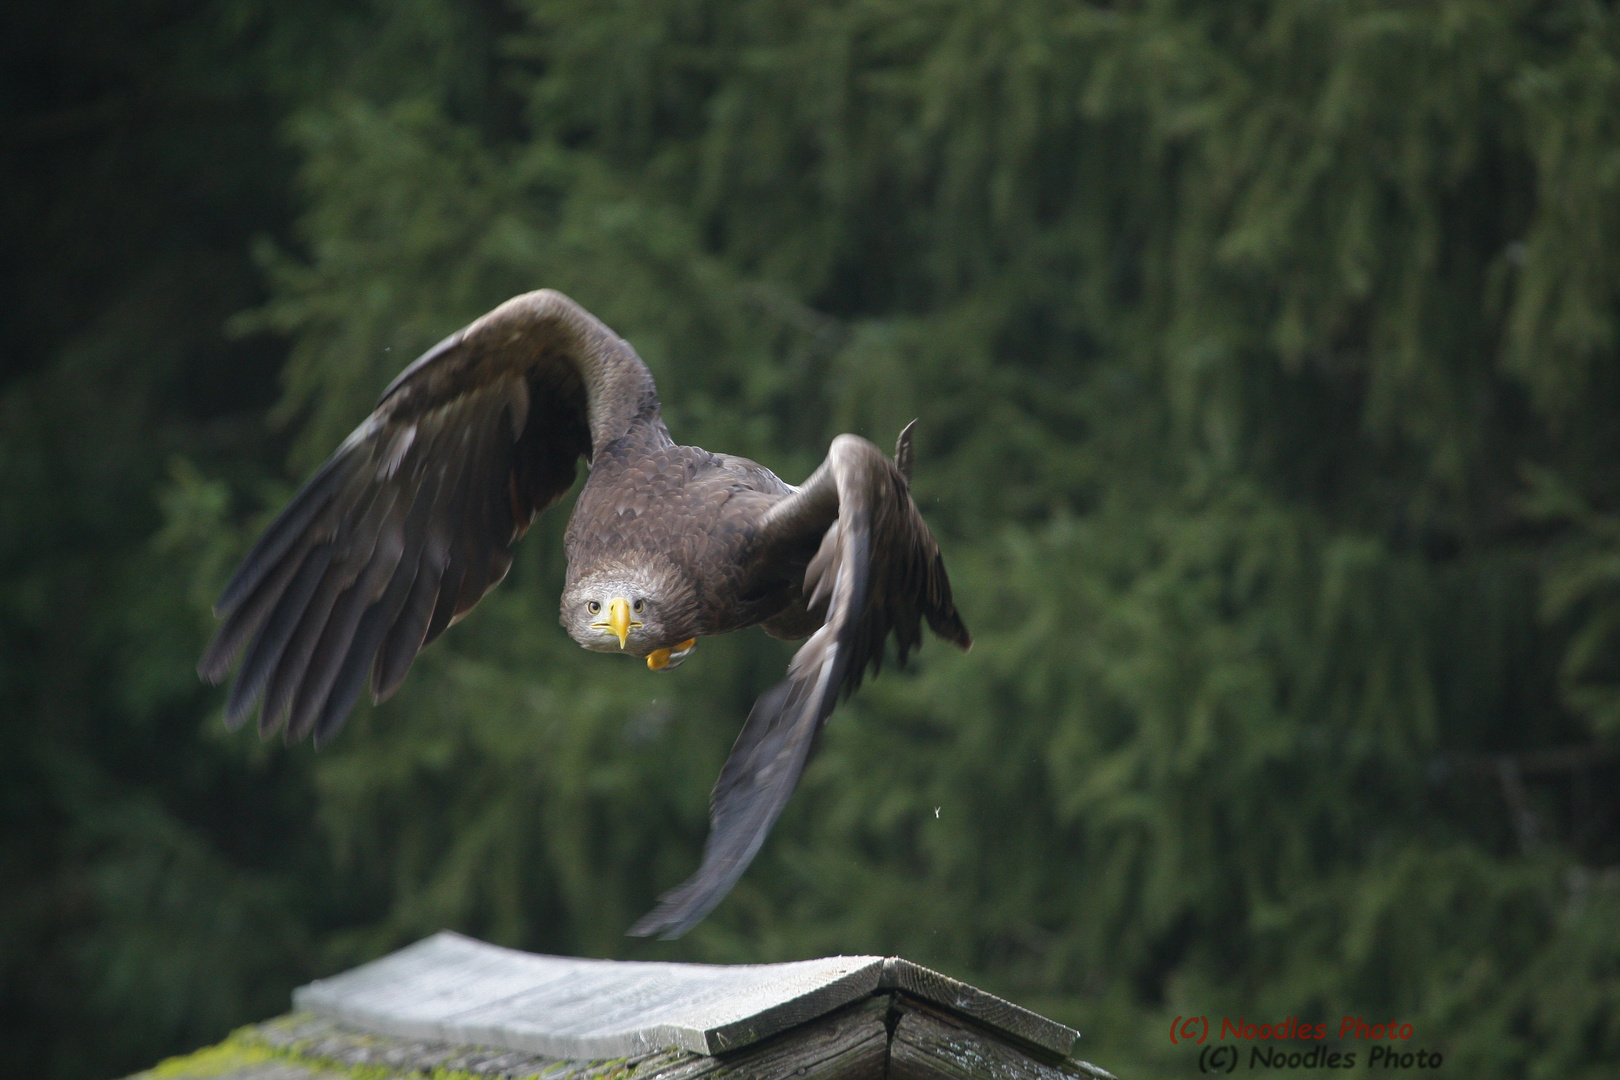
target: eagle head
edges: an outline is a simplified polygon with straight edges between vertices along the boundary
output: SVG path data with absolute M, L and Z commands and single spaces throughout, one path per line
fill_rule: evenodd
M 560 607 L 560 622 L 574 640 L 588 650 L 603 652 L 622 652 L 641 658 L 658 649 L 666 649 L 695 636 L 691 629 L 694 591 L 690 583 L 662 558 L 640 563 L 619 561 L 584 572 L 563 590 Z

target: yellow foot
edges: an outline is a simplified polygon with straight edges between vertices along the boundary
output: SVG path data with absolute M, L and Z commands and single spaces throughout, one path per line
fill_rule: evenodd
M 650 670 L 661 671 L 677 666 L 692 650 L 695 646 L 697 639 L 693 638 L 679 644 L 672 649 L 667 648 L 655 650 L 647 656 L 646 661 Z

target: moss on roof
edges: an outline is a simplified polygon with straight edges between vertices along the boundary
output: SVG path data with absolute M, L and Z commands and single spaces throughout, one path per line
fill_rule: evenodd
M 305 1011 L 239 1029 L 221 1043 L 185 1056 L 170 1059 L 130 1080 L 404 1080 L 429 1076 L 434 1080 L 489 1080 L 493 1078 L 561 1080 L 628 1080 L 703 1059 L 691 1052 L 667 1050 L 632 1058 L 588 1062 L 562 1061 L 530 1053 L 497 1048 L 457 1046 L 370 1034 Z

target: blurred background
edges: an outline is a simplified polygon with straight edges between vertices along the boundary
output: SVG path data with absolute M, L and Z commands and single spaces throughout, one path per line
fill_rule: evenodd
M 58 0 L 6 6 L 0 18 L 0 1031 L 8 1071 L 45 1080 L 113 1078 L 287 1008 L 289 989 L 446 927 L 526 949 L 602 957 L 758 962 L 840 953 L 903 954 L 1084 1029 L 1080 1052 L 1129 1078 L 1187 1076 L 1193 1059 L 1165 1037 L 1175 1014 L 1337 1022 L 1346 1013 L 1408 1023 L 1456 1077 L 1612 1077 L 1620 1051 L 1620 14 L 1597 0 L 1098 2 L 1043 0 Z M 886 445 L 917 416 L 916 494 L 943 547 L 976 648 L 964 657 L 934 641 L 906 674 L 887 671 L 835 716 L 817 760 L 753 869 L 712 917 L 676 944 L 626 939 L 625 927 L 697 865 L 710 786 L 753 696 L 779 676 L 789 650 L 755 631 L 709 642 L 673 677 L 582 653 L 556 625 L 565 503 L 534 528 L 506 584 L 420 659 L 400 693 L 320 752 L 223 730 L 222 694 L 194 677 L 213 598 L 244 546 L 418 351 L 511 294 L 545 285 L 567 291 L 627 337 L 653 367 L 677 439 L 754 457 L 797 481 L 844 430 Z

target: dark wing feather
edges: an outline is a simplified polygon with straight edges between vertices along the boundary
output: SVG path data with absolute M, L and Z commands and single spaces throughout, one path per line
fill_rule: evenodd
M 638 416 L 657 415 L 656 391 L 650 374 L 629 346 L 567 297 L 547 290 L 516 297 L 429 350 L 394 380 L 374 411 L 300 490 L 250 551 L 215 606 L 222 623 L 198 666 L 202 678 L 221 682 L 238 654 L 247 651 L 227 703 L 227 722 L 238 726 L 261 702 L 260 731 L 325 741 L 339 729 L 368 677 L 379 700 L 396 689 L 417 653 L 504 577 L 511 563 L 511 547 L 537 513 L 555 503 L 572 485 L 578 460 L 623 435 Z
M 937 633 L 966 649 L 972 641 L 955 608 L 940 552 L 909 498 L 910 427 L 902 434 L 895 464 L 864 439 L 845 434 L 834 440 L 826 460 L 805 485 L 773 506 L 759 526 L 759 557 L 768 560 L 792 560 L 796 551 L 816 550 L 804 572 L 804 593 L 812 610 L 825 610 L 823 624 L 793 656 L 786 679 L 758 698 L 724 766 L 711 797 L 711 829 L 695 876 L 662 897 L 658 906 L 630 929 L 631 935 L 675 938 L 685 933 L 720 902 L 752 861 L 798 783 L 821 729 L 839 699 L 856 689 L 868 668 L 878 669 L 888 635 L 895 635 L 901 663 L 920 640 L 920 623 L 924 618 Z

